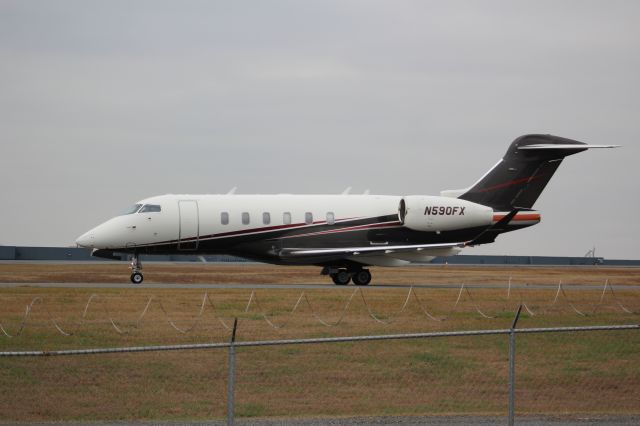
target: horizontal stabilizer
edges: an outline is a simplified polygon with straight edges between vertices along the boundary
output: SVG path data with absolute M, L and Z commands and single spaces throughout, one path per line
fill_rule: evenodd
M 532 145 L 527 145 L 518 147 L 518 150 L 544 150 L 551 149 L 574 150 L 581 150 L 595 148 L 617 148 L 621 145 L 592 145 L 582 144 L 578 145 L 574 144 L 534 144 Z

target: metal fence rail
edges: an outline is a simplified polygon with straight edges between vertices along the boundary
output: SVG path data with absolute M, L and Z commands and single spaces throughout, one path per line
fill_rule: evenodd
M 228 348 L 227 424 L 234 425 L 235 400 L 236 348 L 241 347 L 257 347 L 352 342 L 440 338 L 449 337 L 500 335 L 509 335 L 509 379 L 508 424 L 513 425 L 515 418 L 515 400 L 516 334 L 527 334 L 585 332 L 628 330 L 640 330 L 640 324 L 597 326 L 557 327 L 541 328 L 530 328 L 516 329 L 521 307 L 515 317 L 511 328 L 501 329 L 418 333 L 320 338 L 277 340 L 249 341 L 235 341 L 237 322 L 237 318 L 234 324 L 232 334 L 229 342 L 194 344 L 148 346 L 118 347 L 88 349 L 25 351 L 6 351 L 0 352 L 0 357 L 40 357 L 107 354 L 191 350 L 216 349 Z
M 479 330 L 444 332 L 415 333 L 383 335 L 335 337 L 323 338 L 295 339 L 228 342 L 198 344 L 166 345 L 123 347 L 106 348 L 40 351 L 8 351 L 0 352 L 0 357 L 31 357 L 54 356 L 89 355 L 115 353 L 126 353 L 193 350 L 228 348 L 232 346 L 239 347 L 251 347 L 289 345 L 332 343 L 391 340 L 420 339 L 427 338 L 491 335 L 509 335 L 512 331 L 516 334 L 527 333 L 574 332 L 599 331 L 630 330 L 636 329 L 640 331 L 640 323 L 630 325 L 558 327 L 540 328 L 505 329 Z

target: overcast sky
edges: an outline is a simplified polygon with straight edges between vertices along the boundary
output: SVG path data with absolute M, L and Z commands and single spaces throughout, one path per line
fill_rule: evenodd
M 0 1 L 0 245 L 72 245 L 76 237 L 141 198 L 166 193 L 223 193 L 238 185 L 238 193 L 339 193 L 347 186 L 380 194 L 433 194 L 470 185 L 496 162 L 513 139 L 525 133 L 550 133 L 595 144 L 622 144 L 621 149 L 591 151 L 567 158 L 535 206 L 544 216 L 540 225 L 500 237 L 496 244 L 466 250 L 465 254 L 582 255 L 595 244 L 598 255 L 613 258 L 640 258 L 639 191 L 640 167 L 640 1 L 346 1 Z

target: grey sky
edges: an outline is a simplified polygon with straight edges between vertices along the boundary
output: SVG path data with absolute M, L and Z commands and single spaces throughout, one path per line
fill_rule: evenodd
M 544 214 L 541 225 L 501 237 L 496 244 L 465 251 L 469 254 L 581 255 L 595 244 L 600 255 L 612 258 L 640 258 L 640 226 L 637 221 L 640 147 L 640 1 L 226 1 L 0 1 L 0 245 L 71 245 L 77 236 L 140 198 L 166 193 L 221 193 L 237 185 L 240 193 L 338 193 L 348 186 L 383 194 L 438 194 L 440 190 L 467 187 L 494 164 L 514 138 L 524 133 L 551 133 L 591 143 L 617 143 L 625 148 L 584 153 L 567 159 L 535 206 Z

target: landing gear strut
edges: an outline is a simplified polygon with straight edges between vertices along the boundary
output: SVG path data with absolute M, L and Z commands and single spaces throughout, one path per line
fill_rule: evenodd
M 138 253 L 134 253 L 132 258 L 130 267 L 132 271 L 130 279 L 133 284 L 141 284 L 144 278 L 142 272 L 141 273 L 142 268 L 142 264 L 139 258 Z

